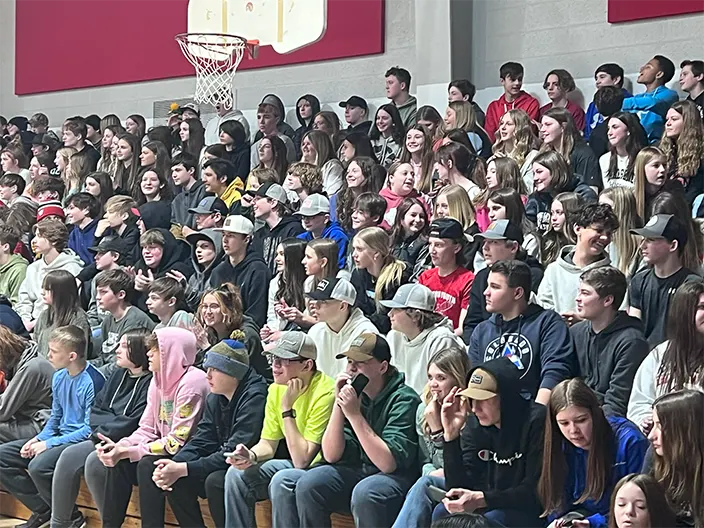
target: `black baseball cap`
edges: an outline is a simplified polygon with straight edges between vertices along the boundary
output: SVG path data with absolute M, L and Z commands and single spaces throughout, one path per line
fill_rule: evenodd
M 86 125 L 90 125 L 94 130 L 99 131 L 100 131 L 100 124 L 101 120 L 99 116 L 95 114 L 94 114 L 87 116 L 85 119 Z
M 455 218 L 440 218 L 431 222 L 429 229 L 429 237 L 445 239 L 455 239 L 455 240 L 464 238 L 464 231 L 461 224 Z
M 322 301 L 335 300 L 345 302 L 349 305 L 354 305 L 356 301 L 357 293 L 353 285 L 348 280 L 340 278 L 328 278 L 320 281 L 315 289 L 305 295 L 313 300 Z
M 98 245 L 89 247 L 90 252 L 103 254 L 109 252 L 114 252 L 120 255 L 126 255 L 129 251 L 124 241 L 120 237 L 114 236 L 108 236 L 101 239 Z
M 483 233 L 479 233 L 474 236 L 490 240 L 508 240 L 515 241 L 522 245 L 523 239 L 522 228 L 515 223 L 505 219 L 501 219 L 491 223 Z
M 677 240 L 680 247 L 685 245 L 688 237 L 686 227 L 680 219 L 673 215 L 658 214 L 651 217 L 644 227 L 637 229 L 631 229 L 630 232 L 647 238 L 663 238 L 671 242 Z
M 385 338 L 379 335 L 371 333 L 363 333 L 352 342 L 349 348 L 344 352 L 337 355 L 335 359 L 340 359 L 347 358 L 357 362 L 365 362 L 372 359 L 376 359 L 379 361 L 391 362 L 391 354 L 389 345 Z
M 218 212 L 224 217 L 228 216 L 229 210 L 224 201 L 217 197 L 213 196 L 207 196 L 200 201 L 197 207 L 188 209 L 188 212 L 192 214 L 210 214 Z
M 366 112 L 368 109 L 368 105 L 365 99 L 359 96 L 351 96 L 348 100 L 340 102 L 339 105 L 342 108 L 344 108 L 349 105 L 349 106 L 363 108 Z

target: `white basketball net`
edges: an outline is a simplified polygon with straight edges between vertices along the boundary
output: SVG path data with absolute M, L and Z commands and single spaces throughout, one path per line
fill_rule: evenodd
M 233 82 L 236 71 L 243 57 L 247 44 L 246 39 L 233 35 L 198 33 L 180 34 L 175 37 L 185 57 L 194 66 L 196 75 L 196 86 L 194 98 L 196 102 L 214 105 L 220 103 L 229 108 L 234 108 Z

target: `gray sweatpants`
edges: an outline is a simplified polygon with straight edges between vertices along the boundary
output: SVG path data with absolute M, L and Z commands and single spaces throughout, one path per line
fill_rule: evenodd
M 98 458 L 95 450 L 88 455 L 85 461 L 84 476 L 88 487 L 102 519 L 103 518 L 105 499 L 105 490 L 108 470 Z
M 84 466 L 89 455 L 96 450 L 91 439 L 68 447 L 62 452 L 55 467 L 52 485 L 52 509 L 51 528 L 71 528 L 71 518 L 79 491 L 81 478 L 84 473 Z

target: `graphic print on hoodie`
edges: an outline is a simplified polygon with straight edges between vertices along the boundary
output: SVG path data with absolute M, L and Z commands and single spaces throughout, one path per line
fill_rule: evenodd
M 202 413 L 206 398 L 209 391 L 205 373 L 193 366 L 197 353 L 196 338 L 192 333 L 180 328 L 164 328 L 155 331 L 159 343 L 160 363 L 159 372 L 154 373 L 148 391 L 146 408 L 139 423 L 139 428 L 129 436 L 120 440 L 119 444 L 127 447 L 130 461 L 137 462 L 145 455 L 175 455 L 193 433 Z

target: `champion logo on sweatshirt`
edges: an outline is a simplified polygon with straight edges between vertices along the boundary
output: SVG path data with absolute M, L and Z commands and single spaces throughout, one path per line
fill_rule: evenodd
M 501 357 L 507 357 L 518 369 L 522 371 L 520 378 L 524 378 L 530 370 L 534 356 L 531 343 L 526 337 L 521 334 L 513 333 L 507 333 L 498 337 L 489 343 L 485 350 L 484 361 L 489 361 Z
M 478 458 L 485 462 L 493 462 L 500 465 L 507 465 L 511 466 L 518 459 L 522 458 L 523 454 L 516 452 L 511 457 L 504 459 L 498 458 L 496 453 L 487 449 L 483 449 L 478 452 Z

